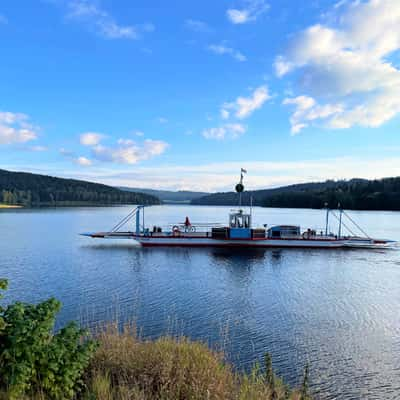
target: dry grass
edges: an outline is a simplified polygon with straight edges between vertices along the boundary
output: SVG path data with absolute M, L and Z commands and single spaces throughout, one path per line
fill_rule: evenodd
M 272 399 L 277 400 L 286 399 L 297 400 L 301 397 L 296 393 L 289 392 L 279 379 L 275 380 L 275 386 L 273 390 L 266 384 L 265 378 L 258 367 L 254 368 L 250 375 L 236 374 L 228 364 L 223 362 L 223 354 L 212 351 L 204 344 L 190 341 L 185 338 L 175 339 L 166 337 L 153 341 L 139 340 L 132 330 L 128 329 L 121 334 L 114 328 L 109 328 L 98 335 L 100 346 L 93 360 L 87 377 L 88 389 L 88 399 L 107 400 L 215 400 L 247 400 Z
M 0 203 L 0 209 L 5 208 L 5 209 L 8 208 L 22 208 L 22 206 L 18 205 L 13 205 Z

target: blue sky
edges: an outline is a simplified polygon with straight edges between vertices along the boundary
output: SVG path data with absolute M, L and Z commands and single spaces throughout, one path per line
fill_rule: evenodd
M 227 190 L 235 183 L 241 166 L 248 169 L 248 186 L 254 188 L 317 180 L 359 177 L 371 178 L 400 175 L 399 139 L 400 87 L 400 3 L 396 0 L 335 1 L 251 0 L 188 1 L 66 0 L 4 0 L 0 6 L 0 37 L 2 53 L 0 68 L 0 168 L 79 178 L 117 185 L 172 189 Z

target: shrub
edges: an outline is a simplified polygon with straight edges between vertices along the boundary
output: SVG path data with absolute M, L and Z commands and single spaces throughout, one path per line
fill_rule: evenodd
M 88 340 L 82 341 L 85 332 L 78 328 L 74 323 L 70 323 L 56 334 L 53 333 L 56 314 L 60 309 L 61 303 L 53 298 L 36 305 L 17 302 L 0 311 L 0 320 L 3 326 L 0 332 L 0 388 L 7 391 L 9 399 L 19 399 L 27 393 L 41 393 L 48 398 L 55 399 L 69 399 L 73 397 L 75 392 L 82 384 L 81 377 L 95 349 L 95 342 Z

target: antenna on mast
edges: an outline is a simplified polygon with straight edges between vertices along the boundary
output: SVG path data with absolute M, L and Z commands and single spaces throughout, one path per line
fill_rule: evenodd
M 242 203 L 242 194 L 244 190 L 243 180 L 244 176 L 243 174 L 248 172 L 243 168 L 241 168 L 240 179 L 240 181 L 235 187 L 236 192 L 239 194 L 239 207 L 241 207 Z

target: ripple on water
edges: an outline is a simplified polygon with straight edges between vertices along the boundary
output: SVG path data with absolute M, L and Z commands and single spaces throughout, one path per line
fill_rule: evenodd
M 64 303 L 57 326 L 72 318 L 90 326 L 109 320 L 135 321 L 141 334 L 146 337 L 156 337 L 162 334 L 184 334 L 224 350 L 239 369 L 248 369 L 267 352 L 271 352 L 276 371 L 292 384 L 299 384 L 306 362 L 311 366 L 311 387 L 317 399 L 400 399 L 400 320 L 397 313 L 400 308 L 400 257 L 398 251 L 261 250 L 253 252 L 235 252 L 223 250 L 141 249 L 131 243 L 98 242 L 78 236 L 78 232 L 100 229 L 110 226 L 127 213 L 126 207 L 50 210 L 35 210 L 1 213 L 0 250 L 0 275 L 12 280 L 7 301 L 18 299 L 34 302 L 54 295 Z M 220 207 L 199 207 L 168 206 L 148 208 L 149 225 L 178 220 L 189 214 L 192 220 L 202 220 L 205 213 L 210 221 L 222 222 L 221 218 L 229 209 Z M 318 225 L 324 219 L 320 212 L 312 210 L 255 209 L 256 224 L 275 220 L 283 224 L 297 221 L 304 225 Z M 382 237 L 400 238 L 400 213 L 358 213 L 367 231 Z

